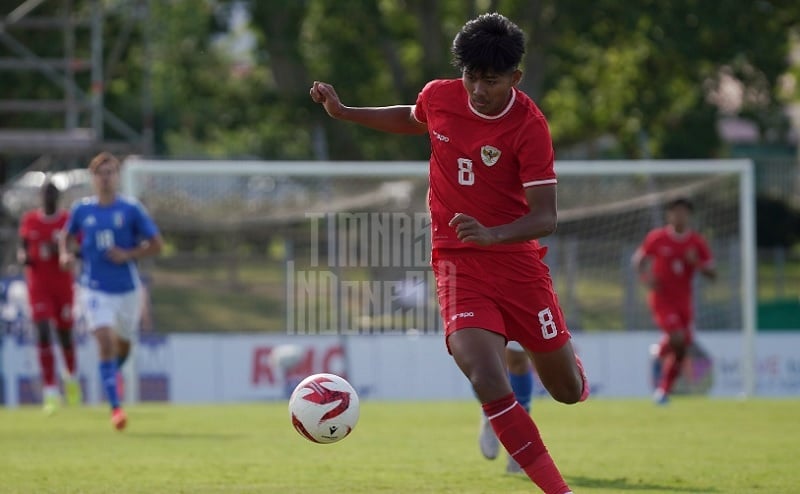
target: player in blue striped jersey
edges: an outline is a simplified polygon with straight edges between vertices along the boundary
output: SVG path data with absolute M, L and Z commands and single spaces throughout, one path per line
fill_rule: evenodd
M 141 283 L 136 263 L 138 259 L 160 254 L 163 242 L 159 230 L 145 209 L 134 199 L 118 195 L 120 162 L 113 154 L 104 152 L 97 155 L 89 165 L 95 195 L 78 201 L 74 204 L 60 244 L 60 262 L 66 267 L 75 262 L 70 246 L 72 242 L 79 242 L 82 265 L 80 280 L 81 289 L 80 300 L 90 329 L 96 337 L 99 353 L 101 382 L 112 410 L 111 423 L 118 430 L 123 430 L 128 420 L 120 405 L 120 394 L 117 384 L 117 371 L 129 354 L 131 343 L 138 330 L 143 301 Z

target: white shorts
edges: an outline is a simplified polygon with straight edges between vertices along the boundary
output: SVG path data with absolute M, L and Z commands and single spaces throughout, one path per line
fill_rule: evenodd
M 507 349 L 518 352 L 525 352 L 525 350 L 521 345 L 519 342 L 509 340 L 507 343 Z
M 132 340 L 139 330 L 142 308 L 142 290 L 138 288 L 132 291 L 120 293 L 111 293 L 82 288 L 80 294 L 80 300 L 89 331 L 93 332 L 102 327 L 110 327 L 123 339 Z

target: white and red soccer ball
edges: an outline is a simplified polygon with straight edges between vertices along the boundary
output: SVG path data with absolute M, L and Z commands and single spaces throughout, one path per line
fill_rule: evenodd
M 334 443 L 346 437 L 353 429 L 358 421 L 360 408 L 358 396 L 354 388 L 343 378 L 333 374 L 322 373 L 309 376 L 299 383 L 292 393 L 289 402 L 289 410 L 293 426 L 301 435 L 310 441 L 318 443 Z

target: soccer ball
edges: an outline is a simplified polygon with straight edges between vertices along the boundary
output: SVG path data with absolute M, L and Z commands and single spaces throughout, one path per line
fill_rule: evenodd
M 286 371 L 298 365 L 302 360 L 304 353 L 303 348 L 298 345 L 292 344 L 285 344 L 274 347 L 270 354 L 269 359 L 273 366 L 283 371 Z
M 346 437 L 354 429 L 359 417 L 359 401 L 356 391 L 344 378 L 333 374 L 321 373 L 307 377 L 296 386 L 289 400 L 289 411 L 293 426 L 304 438 L 316 443 L 334 443 Z

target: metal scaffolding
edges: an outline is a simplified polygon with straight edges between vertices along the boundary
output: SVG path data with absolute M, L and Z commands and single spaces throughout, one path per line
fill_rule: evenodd
M 117 0 L 110 9 L 108 3 L 100 0 L 25 0 L 5 16 L 0 17 L 0 46 L 13 56 L 0 56 L 0 73 L 11 71 L 27 71 L 40 75 L 60 89 L 63 97 L 59 99 L 0 99 L 0 122 L 5 114 L 38 114 L 63 115 L 62 125 L 56 128 L 0 128 L 0 155 L 31 158 L 35 162 L 85 158 L 103 149 L 122 154 L 152 154 L 153 141 L 148 30 L 149 0 Z M 135 29 L 140 29 L 144 43 L 145 63 L 141 97 L 142 119 L 138 123 L 127 122 L 110 111 L 104 103 L 105 87 Z M 62 57 L 58 58 L 42 56 L 18 39 L 19 32 L 61 31 Z M 112 35 L 104 34 L 104 20 L 110 15 L 119 16 L 121 27 Z M 76 42 L 87 39 L 79 30 L 88 30 L 89 49 L 82 52 L 90 53 L 89 59 L 77 57 Z M 59 15 L 37 14 L 40 6 L 47 3 L 60 5 Z M 75 75 L 89 72 L 90 87 L 80 87 Z M 104 59 L 104 44 L 107 40 L 112 43 L 106 59 Z

